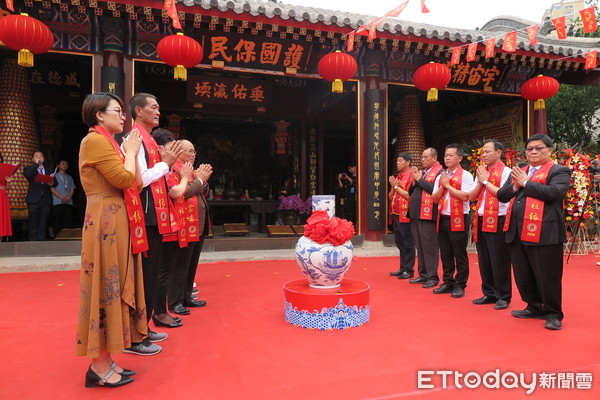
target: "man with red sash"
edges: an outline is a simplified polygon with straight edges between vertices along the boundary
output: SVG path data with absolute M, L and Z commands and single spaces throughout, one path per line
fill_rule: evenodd
M 415 246 L 413 240 L 408 212 L 410 195 L 409 190 L 413 183 L 412 174 L 410 170 L 410 166 L 412 159 L 411 155 L 407 153 L 401 153 L 397 156 L 396 165 L 398 172 L 397 177 L 390 176 L 389 181 L 391 188 L 389 195 L 391 205 L 390 212 L 392 219 L 393 229 L 396 245 L 400 253 L 400 267 L 398 271 L 390 272 L 390 275 L 399 277 L 397 279 L 408 279 L 413 278 L 414 274 L 415 252 Z
M 146 256 L 142 260 L 145 296 L 147 311 L 147 321 L 151 320 L 159 290 L 158 276 L 161 253 L 164 248 L 162 236 L 171 232 L 169 202 L 166 184 L 164 177 L 175 162 L 181 151 L 181 144 L 177 142 L 168 149 L 158 146 L 151 134 L 152 129 L 158 126 L 160 114 L 159 107 L 155 96 L 145 93 L 138 93 L 130 99 L 130 111 L 134 122 L 133 129 L 138 129 L 142 138 L 143 148 L 139 151 L 137 160 L 140 170 L 144 187 L 140 195 L 144 212 L 149 249 Z M 151 355 L 159 353 L 162 348 L 154 343 L 166 339 L 167 335 L 163 333 L 157 333 L 148 329 L 148 342 L 136 343 L 124 351 L 128 353 L 142 355 Z
M 438 238 L 443 271 L 443 284 L 432 291 L 436 294 L 450 293 L 453 298 L 463 297 L 469 274 L 469 264 L 467 250 L 468 234 L 467 236 L 468 216 L 470 210 L 469 193 L 474 185 L 473 176 L 468 172 L 463 170 L 460 165 L 464 152 L 458 144 L 449 144 L 445 149 L 444 162 L 447 168 L 436 180 L 432 197 L 435 202 L 439 202 L 438 207 L 440 215 L 439 217 Z
M 477 215 L 473 220 L 473 240 L 476 244 L 482 285 L 483 297 L 474 299 L 473 303 L 478 305 L 495 303 L 494 308 L 499 310 L 506 309 L 511 301 L 512 290 L 510 260 L 508 248 L 505 242 L 505 235 L 503 228 L 508 204 L 499 202 L 496 196 L 497 191 L 510 179 L 511 170 L 501 160 L 503 145 L 495 140 L 486 140 L 481 151 L 481 159 L 485 165 L 480 165 L 477 169 L 477 184 L 469 194 L 470 201 L 477 201 L 476 211 Z
M 180 198 L 176 192 L 173 197 L 178 197 L 175 204 L 179 215 L 183 217 L 182 221 L 187 231 L 188 246 L 178 250 L 175 263 L 177 267 L 173 269 L 169 279 L 168 291 L 169 309 L 176 314 L 185 315 L 190 314 L 189 307 L 204 307 L 208 303 L 203 300 L 197 300 L 192 297 L 193 285 L 199 259 L 205 239 L 208 234 L 210 222 L 208 216 L 208 207 L 206 199 L 209 189 L 207 181 L 212 174 L 212 167 L 208 164 L 201 164 L 194 172 Z M 179 165 L 194 162 L 196 153 L 193 144 L 187 140 L 181 140 L 183 151 L 179 157 Z M 176 178 L 177 168 L 173 171 L 168 179 L 169 187 L 172 188 L 180 181 Z M 170 189 L 169 195 L 173 194 Z
M 421 155 L 422 171 L 414 166 L 410 168 L 414 183 L 409 190 L 410 196 L 408 215 L 411 221 L 411 230 L 418 256 L 418 267 L 419 277 L 408 281 L 414 284 L 423 284 L 423 288 L 435 287 L 439 281 L 438 271 L 439 259 L 439 253 L 438 240 L 436 232 L 437 209 L 431 197 L 433 191 L 435 179 L 442 170 L 442 166 L 437 160 L 437 151 L 433 148 L 426 148 Z
M 529 164 L 523 168 L 514 167 L 511 175 L 512 181 L 508 181 L 496 194 L 500 202 L 510 202 L 505 225 L 506 237 L 514 270 L 515 280 L 522 299 L 528 306 L 523 310 L 513 310 L 512 315 L 518 318 L 531 318 L 546 319 L 545 328 L 553 330 L 561 330 L 563 317 L 562 304 L 563 244 L 566 240 L 566 230 L 563 213 L 563 200 L 569 188 L 571 170 L 564 166 L 554 163 L 551 158 L 553 142 L 547 135 L 537 134 L 530 137 L 526 142 L 526 157 Z

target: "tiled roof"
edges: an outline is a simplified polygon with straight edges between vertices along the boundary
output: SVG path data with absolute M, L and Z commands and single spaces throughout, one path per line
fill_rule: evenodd
M 187 6 L 196 5 L 208 10 L 217 9 L 223 12 L 232 11 L 238 14 L 248 13 L 253 16 L 258 16 L 262 15 L 268 18 L 278 17 L 284 20 L 304 21 L 312 23 L 355 29 L 378 17 L 346 12 L 342 11 L 257 0 L 178 0 Z M 378 27 L 378 31 L 393 34 L 412 35 L 425 38 L 455 41 L 461 44 L 484 40 L 496 36 L 500 36 L 496 46 L 501 46 L 503 32 L 508 32 L 520 26 L 525 27 L 536 23 L 511 16 L 503 16 L 492 19 L 483 26 L 490 30 L 475 30 L 444 27 L 393 19 L 386 19 L 384 23 Z M 518 38 L 518 48 L 524 50 L 550 54 L 584 56 L 588 51 L 598 49 L 600 45 L 600 40 L 596 38 L 571 38 L 567 40 L 554 39 L 550 36 L 538 36 L 539 43 L 532 48 L 525 32 L 519 32 Z

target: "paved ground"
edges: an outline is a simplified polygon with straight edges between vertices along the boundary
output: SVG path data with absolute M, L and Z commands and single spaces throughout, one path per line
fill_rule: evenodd
M 0 273 L 31 272 L 51 271 L 76 270 L 80 268 L 80 256 L 45 256 L 43 257 L 4 257 L 0 258 Z M 203 252 L 200 258 L 200 263 L 263 260 L 288 260 L 295 259 L 294 249 L 287 249 L 283 250 L 221 251 L 207 252 Z M 385 247 L 382 242 L 364 242 L 361 248 L 355 248 L 355 257 L 366 257 L 399 256 L 398 250 L 394 247 Z

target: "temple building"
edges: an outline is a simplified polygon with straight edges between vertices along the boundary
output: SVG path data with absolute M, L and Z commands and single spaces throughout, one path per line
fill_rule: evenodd
M 358 168 L 357 209 L 357 233 L 367 240 L 378 241 L 387 230 L 387 177 L 394 173 L 395 153 L 408 152 L 419 158 L 426 145 L 442 150 L 448 143 L 467 143 L 489 137 L 513 144 L 535 133 L 546 133 L 545 110 L 534 110 L 533 104 L 519 96 L 522 83 L 542 73 L 566 84 L 593 85 L 600 81 L 599 68 L 584 69 L 585 54 L 600 47 L 598 38 L 569 38 L 561 41 L 548 29 L 541 28 L 532 47 L 523 28 L 538 23 L 507 16 L 495 17 L 478 30 L 466 30 L 388 19 L 378 27 L 375 40 L 356 34 L 351 54 L 358 62 L 358 73 L 344 83 L 342 93 L 332 93 L 330 82 L 323 80 L 316 69 L 320 58 L 336 50 L 345 51 L 350 32 L 378 17 L 258 0 L 184 0 L 175 2 L 183 33 L 201 44 L 204 56 L 199 64 L 187 70 L 187 81 L 175 80 L 173 68 L 159 59 L 156 46 L 161 39 L 178 32 L 161 1 L 39 0 L 15 0 L 15 13 L 25 13 L 47 24 L 54 36 L 53 50 L 35 56 L 33 68 L 17 66 L 16 51 L 0 45 L 0 151 L 6 162 L 29 165 L 33 150 L 42 149 L 51 168 L 62 159 L 69 161 L 70 173 L 77 182 L 78 147 L 88 128 L 81 121 L 81 103 L 87 94 L 97 90 L 117 93 L 127 104 L 134 92 L 154 93 L 161 107 L 161 126 L 194 143 L 198 151 L 196 162 L 211 163 L 215 172 L 211 184 L 214 198 L 238 199 L 242 196 L 273 203 L 281 195 L 299 194 L 303 199 L 316 194 L 338 194 L 337 176 L 355 162 Z M 430 61 L 449 65 L 452 75 L 449 85 L 439 92 L 438 101 L 427 102 L 427 94 L 413 86 L 414 70 Z M 24 200 L 28 181 L 18 171 L 9 192 L 13 221 L 27 220 Z M 466 46 L 458 64 L 450 65 L 451 49 L 480 41 L 474 61 L 465 61 Z M 502 51 L 504 33 L 519 30 L 516 51 Z M 234 209 L 225 209 L 214 215 L 217 223 L 239 221 Z M 497 36 L 493 57 L 484 58 L 485 39 Z M 272 208 L 254 210 L 273 224 Z M 85 195 L 79 186 L 74 202 L 84 209 Z M 12 14 L 4 8 L 1 17 Z

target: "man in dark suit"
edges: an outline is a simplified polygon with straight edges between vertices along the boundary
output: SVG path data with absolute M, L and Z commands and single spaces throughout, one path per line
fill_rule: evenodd
M 437 151 L 433 148 L 428 148 L 423 151 L 421 159 L 423 169 L 422 171 L 413 166 L 411 170 L 414 182 L 409 191 L 411 195 L 409 205 L 408 215 L 411 221 L 411 229 L 418 256 L 418 277 L 408 281 L 414 284 L 423 284 L 423 288 L 431 288 L 437 286 L 439 279 L 438 271 L 439 259 L 439 248 L 436 230 L 437 212 L 437 207 L 431 197 L 434 187 L 434 181 L 442 170 L 442 166 L 437 160 Z
M 48 175 L 44 166 L 45 157 L 41 151 L 34 151 L 32 158 L 33 163 L 23 169 L 23 175 L 27 178 L 29 185 L 25 200 L 27 204 L 29 217 L 28 226 L 28 232 L 29 240 L 34 241 L 42 241 L 46 239 L 47 227 L 52 201 L 52 196 L 50 188 L 56 185 L 56 179 L 49 183 L 45 183 L 36 178 L 40 175 Z
M 523 301 L 528 304 L 525 310 L 512 310 L 512 315 L 518 318 L 531 318 L 546 319 L 545 328 L 553 330 L 561 330 L 563 317 L 562 302 L 563 245 L 566 240 L 566 230 L 563 213 L 562 203 L 570 184 L 570 168 L 554 163 L 550 158 L 553 142 L 547 135 L 535 134 L 526 141 L 526 155 L 529 165 L 523 168 L 514 167 L 509 181 L 496 193 L 500 202 L 511 201 L 507 215 L 507 223 L 504 228 L 512 262 L 517 286 Z

